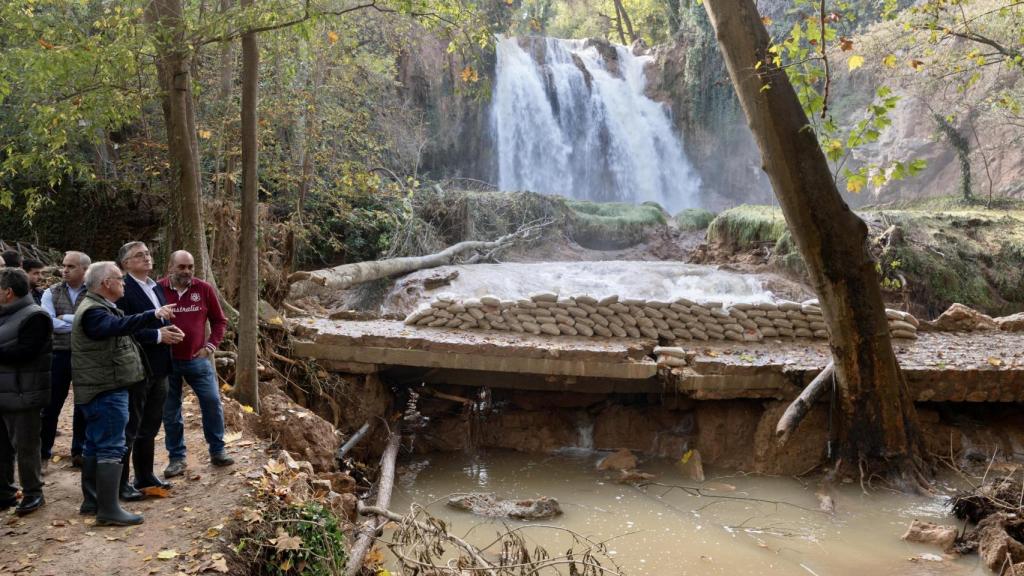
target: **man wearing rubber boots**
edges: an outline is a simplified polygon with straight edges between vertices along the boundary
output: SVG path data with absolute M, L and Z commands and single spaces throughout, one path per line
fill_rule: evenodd
M 124 275 L 114 262 L 105 261 L 90 265 L 85 276 L 87 294 L 77 310 L 71 331 L 72 363 L 76 404 L 81 406 L 86 420 L 86 440 L 83 452 L 82 490 L 84 500 L 79 512 L 83 514 L 96 514 L 96 525 L 135 525 L 143 522 L 143 517 L 123 510 L 118 500 L 123 458 L 127 452 L 125 434 L 129 413 L 129 389 L 146 378 L 141 352 L 132 336 L 142 330 L 157 328 L 173 317 L 173 306 L 169 305 L 127 317 L 114 303 L 124 296 Z

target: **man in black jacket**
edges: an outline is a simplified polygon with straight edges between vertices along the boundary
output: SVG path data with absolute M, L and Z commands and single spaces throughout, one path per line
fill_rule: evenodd
M 30 514 L 44 504 L 40 448 L 40 409 L 48 404 L 50 392 L 50 371 L 52 340 L 52 326 L 49 315 L 35 303 L 29 291 L 29 280 L 24 272 L 16 268 L 0 268 L 0 510 L 15 505 L 17 489 L 14 484 L 14 466 L 16 457 L 23 497 L 15 510 L 18 515 Z
M 123 500 L 138 500 L 145 497 L 139 490 L 149 487 L 170 488 L 170 484 L 162 481 L 153 473 L 154 441 L 162 423 L 162 413 L 168 390 L 168 377 L 171 367 L 171 345 L 180 342 L 184 336 L 181 330 L 168 322 L 159 328 L 139 331 L 135 336 L 144 353 L 144 360 L 148 368 L 147 378 L 130 389 L 130 404 L 129 421 L 126 431 L 126 440 L 129 452 L 125 457 L 120 494 Z M 146 245 L 138 240 L 126 243 L 119 251 L 118 263 L 125 271 L 124 296 L 115 303 L 127 316 L 161 308 L 166 304 L 162 288 L 149 275 L 153 268 L 153 259 Z M 134 487 L 128 483 L 127 461 L 130 455 L 135 473 Z

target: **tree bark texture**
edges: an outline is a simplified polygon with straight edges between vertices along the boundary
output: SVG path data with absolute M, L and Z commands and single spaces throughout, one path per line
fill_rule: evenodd
M 258 141 L 257 137 L 258 77 L 259 57 L 256 33 L 250 32 L 242 36 L 241 118 L 242 190 L 240 237 L 239 336 L 239 344 L 235 383 L 235 394 L 239 401 L 259 412 L 258 375 L 258 306 L 259 288 L 257 244 L 258 228 Z M 252 6 L 252 0 L 243 0 L 241 6 Z
M 729 74 L 762 154 L 763 168 L 767 173 L 817 294 L 831 335 L 830 342 L 840 392 L 839 455 L 847 469 L 856 471 L 862 464 L 870 472 L 883 472 L 906 488 L 915 489 L 923 486 L 921 451 L 916 414 L 892 347 L 875 264 L 867 249 L 867 227 L 842 200 L 815 135 L 784 70 L 773 64 L 768 35 L 752 0 L 706 0 L 705 5 L 727 64 Z
M 185 44 L 186 38 L 181 0 L 154 0 L 147 8 L 147 21 L 156 40 L 157 52 L 156 61 L 168 142 L 168 151 L 172 174 L 168 238 L 166 243 L 170 248 L 187 250 L 194 255 L 197 275 L 214 282 L 207 246 L 202 208 L 200 166 L 193 103 L 189 52 Z

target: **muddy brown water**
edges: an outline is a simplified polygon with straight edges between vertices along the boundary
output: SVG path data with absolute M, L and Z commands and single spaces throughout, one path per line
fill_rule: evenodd
M 818 512 L 817 480 L 709 473 L 704 484 L 684 480 L 669 461 L 643 462 L 641 470 L 658 475 L 654 483 L 703 487 L 706 496 L 691 495 L 680 489 L 654 485 L 642 488 L 616 483 L 594 466 L 602 455 L 591 451 L 567 451 L 552 456 L 493 451 L 473 455 L 447 453 L 418 456 L 404 462 L 392 502 L 394 511 L 407 511 L 411 502 L 427 505 L 428 512 L 446 521 L 452 531 L 477 545 L 491 542 L 503 523 L 446 507 L 444 501 L 450 493 L 485 491 L 512 498 L 555 497 L 565 514 L 539 523 L 567 528 L 598 541 L 607 541 L 608 554 L 621 573 L 632 575 L 815 575 L 820 576 L 977 575 L 990 574 L 975 556 L 953 559 L 934 547 L 904 542 L 899 538 L 913 519 L 956 524 L 945 508 L 945 495 L 956 489 L 951 478 L 939 479 L 936 497 L 917 497 L 876 490 L 865 496 L 858 485 L 841 485 L 835 492 L 836 512 L 832 515 Z M 548 528 L 529 528 L 525 533 L 530 544 L 542 544 L 552 555 L 565 552 L 573 539 L 568 533 Z M 511 521 L 510 527 L 528 523 Z

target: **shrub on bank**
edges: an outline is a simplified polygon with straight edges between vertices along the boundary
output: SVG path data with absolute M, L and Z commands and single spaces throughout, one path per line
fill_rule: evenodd
M 755 205 L 742 205 L 724 211 L 712 220 L 709 226 L 707 235 L 709 243 L 734 251 L 743 251 L 762 245 L 775 245 L 786 231 L 786 223 L 781 210 L 775 207 Z
M 640 244 L 653 229 L 667 225 L 666 214 L 661 207 L 653 203 L 646 203 L 639 205 L 623 203 L 598 203 L 586 201 L 568 200 L 566 202 L 570 210 L 569 228 L 573 239 L 582 246 L 593 249 L 620 249 Z
M 706 230 L 715 217 L 715 214 L 707 210 L 696 208 L 685 209 L 678 213 L 673 218 L 678 228 L 682 231 L 688 232 Z

